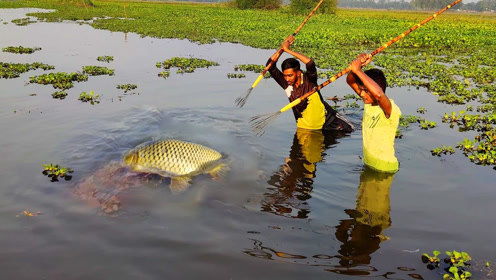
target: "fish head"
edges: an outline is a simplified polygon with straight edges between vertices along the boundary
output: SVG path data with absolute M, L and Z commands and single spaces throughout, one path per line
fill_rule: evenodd
M 138 153 L 135 151 L 131 151 L 126 154 L 125 155 L 123 159 L 124 164 L 132 167 L 138 163 Z

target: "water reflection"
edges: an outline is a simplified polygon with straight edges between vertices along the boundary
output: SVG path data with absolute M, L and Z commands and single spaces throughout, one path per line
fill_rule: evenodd
M 246 254 L 250 256 L 264 259 L 273 260 L 274 260 L 274 257 L 277 257 L 285 259 L 306 259 L 307 257 L 305 256 L 286 253 L 281 251 L 277 251 L 271 248 L 264 246 L 261 241 L 253 239 L 251 239 L 253 242 L 253 248 L 247 249 L 243 251 Z
M 358 275 L 381 276 L 386 278 L 399 272 L 386 272 L 382 275 L 371 263 L 371 255 L 379 249 L 381 242 L 388 239 L 382 232 L 391 225 L 390 208 L 390 190 L 395 174 L 377 172 L 369 168 L 365 167 L 360 176 L 355 209 L 344 210 L 351 218 L 342 220 L 336 227 L 335 235 L 340 244 L 337 254 L 326 252 L 316 252 L 319 254 L 289 253 L 263 245 L 261 241 L 252 239 L 254 248 L 244 249 L 244 253 L 253 257 L 297 263 L 320 267 L 323 267 L 325 271 L 348 275 Z M 315 175 L 315 164 L 321 160 L 325 149 L 334 143 L 324 141 L 315 134 L 306 135 L 308 140 L 314 140 L 306 143 L 317 145 L 321 142 L 320 159 L 315 150 L 312 159 L 307 152 L 306 159 L 303 151 L 305 146 L 300 144 L 301 136 L 297 133 L 293 144 L 290 161 L 286 164 L 291 166 L 293 173 L 284 173 L 285 164 L 270 180 L 279 179 L 274 182 L 279 183 L 278 188 L 279 192 L 273 192 L 268 198 L 274 198 L 281 199 L 277 203 L 269 204 L 265 202 L 264 206 L 279 215 L 285 215 L 287 212 L 281 212 L 276 206 L 280 206 L 297 208 L 293 205 L 285 206 L 302 192 L 307 191 L 308 198 L 311 190 L 311 182 Z M 422 279 L 421 275 L 410 273 L 408 277 Z M 298 208 L 299 213 L 309 213 Z M 291 182 L 287 186 L 282 182 Z M 292 179 L 284 179 L 293 175 Z
M 310 211 L 307 200 L 311 198 L 311 192 L 313 188 L 313 182 L 316 175 L 316 169 L 317 163 L 322 161 L 326 155 L 326 150 L 330 148 L 336 143 L 337 138 L 344 136 L 344 134 L 328 133 L 324 133 L 319 130 L 310 130 L 298 128 L 295 133 L 289 156 L 285 158 L 285 162 L 280 166 L 279 170 L 272 175 L 268 182 L 272 186 L 264 196 L 262 203 L 262 211 L 293 218 L 298 218 L 303 219 L 308 218 Z
M 371 254 L 378 250 L 381 242 L 389 238 L 381 233 L 391 225 L 390 210 L 390 201 L 389 194 L 394 174 L 381 173 L 365 167 L 360 177 L 360 183 L 358 188 L 356 209 L 348 209 L 344 211 L 350 216 L 350 219 L 341 220 L 336 229 L 335 237 L 342 243 L 338 251 L 340 260 L 339 263 L 341 267 L 332 271 L 336 272 L 351 274 L 357 273 L 353 269 L 349 270 L 349 268 L 370 264 L 371 260 Z

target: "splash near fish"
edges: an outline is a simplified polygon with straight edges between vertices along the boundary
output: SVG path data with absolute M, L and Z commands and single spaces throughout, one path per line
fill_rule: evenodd
M 79 182 L 74 191 L 78 197 L 100 207 L 102 211 L 108 214 L 116 212 L 121 208 L 120 193 L 131 188 L 138 187 L 150 181 L 158 181 L 157 185 L 162 184 L 164 177 L 171 177 L 170 189 L 174 194 L 186 191 L 193 177 L 202 174 L 208 174 L 215 179 L 221 178 L 229 169 L 224 156 L 214 149 L 199 144 L 178 140 L 168 139 L 158 141 L 148 144 L 141 145 L 131 150 L 124 155 L 121 162 L 112 162 L 101 168 L 88 177 Z

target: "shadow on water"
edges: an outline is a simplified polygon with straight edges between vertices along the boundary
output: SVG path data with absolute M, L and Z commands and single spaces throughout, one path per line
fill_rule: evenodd
M 323 161 L 326 155 L 326 151 L 338 144 L 337 139 L 346 135 L 341 133 L 333 133 L 311 130 L 301 129 L 297 129 L 294 136 L 289 156 L 285 158 L 285 162 L 280 166 L 279 170 L 272 175 L 268 182 L 272 186 L 264 196 L 262 203 L 262 211 L 293 218 L 304 219 L 308 218 L 310 211 L 307 201 L 312 197 L 311 193 L 313 189 L 313 185 L 317 169 L 317 163 Z

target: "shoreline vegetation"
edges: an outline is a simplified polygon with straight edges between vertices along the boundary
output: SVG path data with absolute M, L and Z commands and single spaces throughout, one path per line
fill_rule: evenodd
M 474 144 L 468 149 L 460 143 L 444 143 L 448 145 L 461 146 L 460 151 L 476 164 L 496 166 L 496 14 L 457 12 L 448 11 L 374 58 L 372 66 L 384 69 L 390 86 L 406 86 L 425 89 L 437 96 L 439 102 L 456 105 L 451 111 L 439 112 L 440 118 L 445 114 L 450 116 L 456 113 L 456 118 L 443 120 L 461 132 L 469 130 L 477 132 L 477 137 L 468 140 Z M 236 9 L 232 3 L 205 3 L 149 1 L 77 0 L 21 0 L 0 2 L 0 8 L 21 8 L 25 7 L 53 9 L 51 13 L 29 13 L 43 21 L 82 21 L 96 28 L 120 32 L 133 32 L 145 37 L 188 39 L 201 44 L 220 42 L 238 43 L 252 47 L 275 50 L 303 19 L 305 15 L 292 15 L 288 7 L 275 10 Z M 321 70 L 320 77 L 327 78 L 344 68 L 360 53 L 371 51 L 432 14 L 432 11 L 394 11 L 338 8 L 335 14 L 317 14 L 307 24 L 298 36 L 294 45 L 294 49 L 314 58 Z

